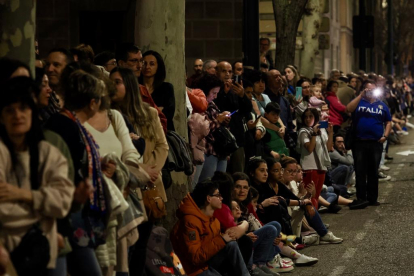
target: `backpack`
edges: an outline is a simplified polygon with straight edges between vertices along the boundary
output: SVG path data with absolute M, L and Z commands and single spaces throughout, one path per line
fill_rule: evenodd
M 146 263 L 146 270 L 148 275 L 161 276 L 185 276 L 186 274 L 180 261 L 178 257 L 174 252 L 171 242 L 169 239 L 169 235 L 168 231 L 164 228 L 160 227 L 154 227 L 151 232 L 148 242 L 147 246 Z
M 214 138 L 214 145 L 213 143 L 214 150 L 219 157 L 225 157 L 229 156 L 233 153 L 239 148 L 237 144 L 236 140 L 234 136 L 230 131 L 229 129 L 223 126 L 221 126 L 215 130 L 212 134 Z

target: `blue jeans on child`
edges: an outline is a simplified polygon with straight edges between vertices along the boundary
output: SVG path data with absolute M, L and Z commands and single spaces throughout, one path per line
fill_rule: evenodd
M 326 191 L 322 191 L 320 195 L 327 201 L 330 203 L 334 202 L 337 198 L 337 196 L 334 191 L 334 188 L 332 186 L 328 186 Z
M 197 183 L 202 181 L 208 178 L 213 176 L 215 171 L 217 171 L 226 172 L 227 164 L 227 159 L 220 159 L 216 156 L 212 155 L 207 156 L 206 154 L 205 156 L 205 160 L 204 164 L 196 166 L 196 171 L 193 178 L 193 188 L 195 187 Z
M 257 236 L 258 236 L 257 240 L 253 244 L 253 250 L 254 248 L 253 257 L 253 263 L 260 265 L 265 264 L 273 259 L 276 254 L 280 253 L 279 247 L 273 244 L 274 240 L 280 235 L 281 230 L 281 226 L 277 221 L 273 221 L 268 223 L 259 229 L 253 232 Z

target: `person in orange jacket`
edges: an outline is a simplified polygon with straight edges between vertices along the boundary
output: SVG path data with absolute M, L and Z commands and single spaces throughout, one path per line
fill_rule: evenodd
M 198 183 L 191 195 L 189 194 L 183 199 L 177 212 L 178 221 L 175 225 L 171 233 L 170 237 L 174 250 L 180 259 L 185 270 L 188 276 L 198 275 L 207 276 L 218 276 L 227 273 L 234 275 L 248 276 L 250 275 L 235 240 L 234 233 L 230 230 L 225 233 L 220 233 L 220 224 L 218 220 L 213 217 L 214 210 L 222 208 L 222 198 L 218 188 L 218 184 L 210 180 L 206 180 Z

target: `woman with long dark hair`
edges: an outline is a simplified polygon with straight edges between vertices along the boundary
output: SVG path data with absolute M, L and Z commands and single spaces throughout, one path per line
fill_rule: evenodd
M 149 50 L 143 54 L 143 66 L 140 81 L 148 90 L 155 103 L 159 108 L 163 112 L 167 118 L 167 130 L 175 130 L 173 120 L 175 113 L 175 98 L 173 85 L 169 82 L 165 82 L 166 75 L 166 71 L 165 64 L 163 59 L 159 53 L 155 51 Z
M 56 228 L 56 219 L 65 217 L 70 210 L 73 197 L 74 188 L 73 184 L 68 178 L 68 168 L 67 161 L 59 151 L 44 140 L 33 95 L 36 88 L 31 79 L 24 77 L 18 77 L 3 83 L 0 104 L 0 219 L 2 226 L 1 237 L 7 250 L 11 251 L 11 258 L 19 275 L 46 275 L 46 268 L 55 268 L 58 251 L 58 234 Z M 36 243 L 29 245 L 23 241 L 29 239 Z

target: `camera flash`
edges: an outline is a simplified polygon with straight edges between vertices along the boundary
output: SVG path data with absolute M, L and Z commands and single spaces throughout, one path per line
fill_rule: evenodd
M 382 93 L 381 89 L 378 88 L 373 90 L 373 94 L 375 97 L 379 97 Z

